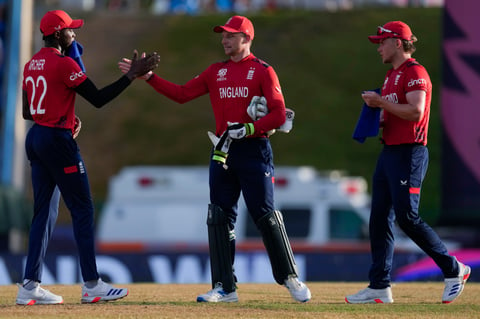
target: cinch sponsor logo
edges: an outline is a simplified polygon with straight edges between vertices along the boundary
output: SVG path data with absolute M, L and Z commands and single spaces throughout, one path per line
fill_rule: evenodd
M 226 87 L 224 88 L 219 88 L 220 99 L 221 98 L 236 98 L 240 97 L 243 98 L 248 97 L 248 87 Z
M 73 72 L 70 76 L 70 80 L 72 81 L 76 81 L 75 80 L 84 76 L 84 73 L 81 71 L 77 73 Z
M 427 81 L 423 78 L 419 79 L 415 79 L 415 80 L 413 79 L 409 81 L 407 85 L 409 86 L 407 87 L 410 87 L 418 85 L 426 85 L 427 83 Z
M 35 70 L 44 70 L 45 60 L 46 59 L 38 59 L 40 60 L 32 59 L 29 65 L 29 69 L 30 71 Z

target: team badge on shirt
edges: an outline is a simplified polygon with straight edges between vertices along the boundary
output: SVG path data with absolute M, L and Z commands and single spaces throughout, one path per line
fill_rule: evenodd
M 252 66 L 248 72 L 247 76 L 247 80 L 252 80 L 254 75 L 255 70 L 254 66 L 253 68 Z
M 399 84 L 398 83 L 402 75 L 402 74 L 401 70 L 396 76 L 394 84 L 395 86 Z
M 227 70 L 226 68 L 223 68 L 219 70 L 217 74 L 217 81 L 224 81 L 226 80 L 226 76 Z

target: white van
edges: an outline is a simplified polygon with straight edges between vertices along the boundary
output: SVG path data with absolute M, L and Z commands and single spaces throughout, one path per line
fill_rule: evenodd
M 151 251 L 160 247 L 206 247 L 208 242 L 206 218 L 209 201 L 208 176 L 208 167 L 190 166 L 136 166 L 124 168 L 110 180 L 108 196 L 99 220 L 97 239 L 99 250 L 103 252 L 129 250 Z M 320 172 L 311 167 L 299 167 L 277 166 L 275 170 L 275 207 L 283 213 L 287 231 L 293 244 L 321 245 L 334 240 L 358 240 L 367 238 L 367 232 L 370 198 L 367 192 L 367 183 L 364 178 L 347 176 L 341 171 Z M 239 214 L 236 226 L 237 244 L 260 241 L 259 234 L 247 211 L 242 197 L 239 202 Z

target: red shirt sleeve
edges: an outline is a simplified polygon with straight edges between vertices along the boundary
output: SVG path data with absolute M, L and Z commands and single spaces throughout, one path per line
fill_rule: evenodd
M 266 70 L 265 76 L 262 82 L 262 87 L 263 95 L 266 99 L 269 112 L 266 116 L 254 122 L 255 132 L 263 134 L 272 129 L 277 128 L 283 124 L 286 120 L 285 111 L 285 104 L 283 95 L 278 78 L 273 68 L 270 65 Z
M 159 93 L 164 95 L 174 101 L 182 104 L 208 93 L 208 88 L 204 78 L 203 72 L 201 75 L 197 76 L 189 81 L 183 85 L 179 85 L 166 80 L 154 74 L 152 76 L 147 82 L 150 85 Z
M 405 93 L 406 93 L 418 90 L 422 90 L 428 92 L 431 88 L 430 79 L 428 74 L 424 67 L 418 64 L 417 65 L 413 65 L 406 70 L 406 80 Z

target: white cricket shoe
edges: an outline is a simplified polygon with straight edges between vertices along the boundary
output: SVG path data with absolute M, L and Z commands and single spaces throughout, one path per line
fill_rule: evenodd
M 457 277 L 451 278 L 447 278 L 443 281 L 445 281 L 445 286 L 442 298 L 442 303 L 450 303 L 454 301 L 462 292 L 464 288 L 466 282 L 469 277 L 471 272 L 471 268 L 457 261 L 459 266 L 459 273 Z
M 311 293 L 308 287 L 296 277 L 290 276 L 289 277 L 289 278 L 285 280 L 285 284 L 284 284 L 289 291 L 293 299 L 300 302 L 306 302 L 310 300 L 311 298 Z
M 99 278 L 96 286 L 92 288 L 87 288 L 84 284 L 82 290 L 82 294 L 81 303 L 94 303 L 106 301 L 110 301 L 120 299 L 128 295 L 129 292 L 127 288 L 116 288 L 104 282 Z
M 235 291 L 228 293 L 224 291 L 221 283 L 217 283 L 213 289 L 204 294 L 197 296 L 197 302 L 238 302 L 238 296 L 236 291 Z
M 367 287 L 355 294 L 346 296 L 344 300 L 348 303 L 356 304 L 377 303 L 393 303 L 391 287 L 389 287 L 382 289 L 372 289 Z
M 43 288 L 39 285 L 32 290 L 28 290 L 24 288 L 21 284 L 17 284 L 19 289 L 16 300 L 16 305 L 43 305 L 62 304 L 64 301 L 62 297 L 52 293 L 48 290 Z

